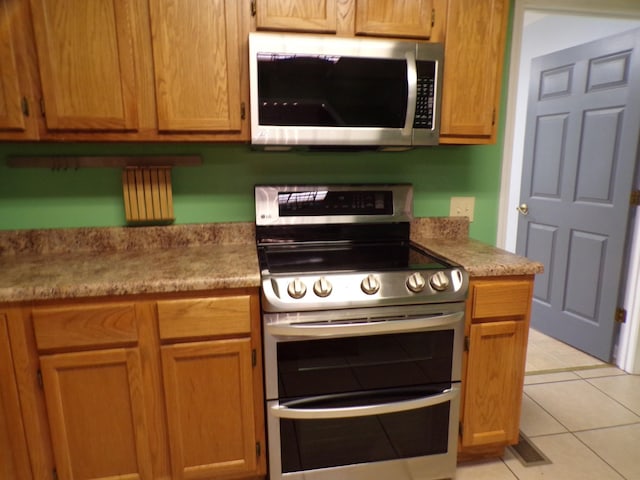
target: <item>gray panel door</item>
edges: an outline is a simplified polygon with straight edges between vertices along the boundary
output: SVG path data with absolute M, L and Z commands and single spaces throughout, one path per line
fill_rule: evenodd
M 532 312 L 532 327 L 606 361 L 610 361 L 615 329 L 615 310 L 617 305 L 635 165 L 637 161 L 640 120 L 640 29 L 536 58 L 532 62 L 524 151 L 521 202 L 528 205 L 528 214 L 519 216 L 516 252 L 544 263 L 545 273 L 536 277 Z

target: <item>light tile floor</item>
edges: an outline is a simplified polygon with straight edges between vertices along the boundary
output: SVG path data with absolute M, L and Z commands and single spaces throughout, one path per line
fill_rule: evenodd
M 540 333 L 532 329 L 529 340 L 521 421 L 521 430 L 552 463 L 526 467 L 507 449 L 503 459 L 459 464 L 456 480 L 610 480 L 640 480 L 640 375 L 630 375 Z

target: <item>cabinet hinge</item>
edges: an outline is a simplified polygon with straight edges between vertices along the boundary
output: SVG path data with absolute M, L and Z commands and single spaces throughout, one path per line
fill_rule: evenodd
M 40 369 L 38 369 L 37 374 L 36 372 L 38 386 L 42 389 L 44 388 L 42 373 Z
M 615 312 L 615 316 L 614 318 L 616 323 L 625 323 L 626 321 L 627 312 L 625 308 L 618 307 Z
M 464 351 L 468 352 L 470 348 L 470 338 L 469 336 L 465 336 L 464 339 Z
M 26 97 L 23 97 L 21 101 L 21 106 L 22 112 L 25 117 L 29 117 L 30 112 L 29 109 L 29 105 L 28 101 Z
M 632 206 L 636 206 L 636 207 L 640 206 L 640 190 L 635 190 L 631 192 L 630 201 L 630 205 Z
M 241 105 L 241 119 L 244 120 L 245 120 L 246 116 L 246 107 L 244 102 L 242 102 Z
M 462 436 L 463 432 L 463 426 L 462 422 L 459 422 L 459 435 Z
M 58 480 L 57 468 L 53 468 L 52 472 L 52 476 L 53 480 Z
M 255 367 L 257 364 L 257 354 L 256 349 L 253 349 L 251 355 L 252 366 Z
M 494 108 L 492 112 L 492 125 L 495 125 L 496 121 L 496 109 Z
M 256 15 L 256 11 L 257 9 L 256 4 L 256 0 L 252 0 L 251 3 L 251 15 L 255 17 Z
M 41 114 L 44 118 L 45 116 L 46 111 L 45 106 L 44 100 L 41 96 L 39 104 L 40 102 L 40 106 Z
M 256 456 L 259 457 L 261 456 L 261 446 L 260 442 L 256 442 Z
M 432 8 L 431 17 L 431 27 L 432 29 L 435 25 L 436 12 L 435 8 Z

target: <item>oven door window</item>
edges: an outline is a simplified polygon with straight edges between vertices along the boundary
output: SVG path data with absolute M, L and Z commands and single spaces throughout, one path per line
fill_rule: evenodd
M 392 334 L 282 342 L 277 343 L 278 398 L 282 400 L 332 394 L 367 391 L 444 383 L 452 381 L 452 362 L 454 343 L 454 330 L 440 330 L 435 331 Z
M 283 473 L 303 471 L 379 461 L 393 460 L 447 453 L 449 441 L 451 401 L 447 401 L 426 407 L 375 415 L 361 416 L 350 416 L 348 407 L 368 405 L 380 405 L 386 402 L 402 402 L 412 395 L 400 389 L 397 393 L 371 393 L 367 396 L 361 394 L 356 398 L 329 398 L 325 401 L 319 400 L 303 405 L 292 405 L 293 412 L 308 408 L 318 413 L 318 418 L 280 418 L 281 458 Z M 343 418 L 323 418 L 323 411 L 339 411 L 341 407 L 346 409 Z M 281 417 L 288 416 L 286 406 Z M 433 395 L 439 395 L 432 387 Z M 440 396 L 445 389 L 443 385 Z

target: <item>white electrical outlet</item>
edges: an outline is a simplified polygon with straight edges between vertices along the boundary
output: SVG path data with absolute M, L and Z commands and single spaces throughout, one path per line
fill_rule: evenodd
M 474 219 L 474 213 L 475 197 L 451 197 L 450 208 L 450 216 L 464 216 L 468 217 L 471 223 Z

